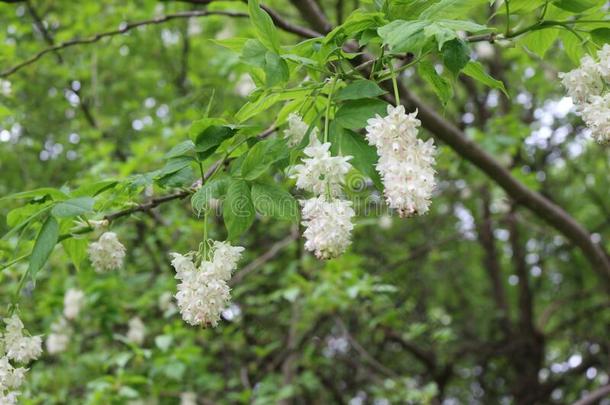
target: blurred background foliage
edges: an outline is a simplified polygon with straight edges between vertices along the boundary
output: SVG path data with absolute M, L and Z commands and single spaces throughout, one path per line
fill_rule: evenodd
M 528 211 L 519 209 L 492 181 L 441 143 L 438 158 L 438 186 L 429 215 L 402 220 L 382 210 L 358 217 L 353 245 L 345 256 L 323 263 L 304 253 L 295 225 L 260 217 L 239 242 L 247 248 L 233 290 L 233 303 L 216 329 L 188 328 L 174 309 L 158 304 L 165 293 L 176 291 L 168 252 L 194 250 L 203 234 L 203 224 L 184 199 L 112 223 L 128 251 L 126 266 L 116 273 L 98 275 L 85 260 L 78 270 L 59 247 L 35 282 L 26 284 L 19 301 L 21 316 L 31 333 L 46 334 L 62 313 L 64 291 L 73 286 L 87 294 L 83 313 L 72 325 L 68 351 L 33 362 L 21 402 L 28 404 L 179 404 L 181 393 L 196 392 L 200 404 L 247 403 L 390 404 L 413 403 L 516 403 L 523 390 L 537 394 L 523 403 L 571 403 L 588 391 L 608 384 L 610 320 L 608 296 L 583 254 Z M 191 122 L 202 117 L 211 99 L 211 116 L 232 119 L 254 87 L 240 56 L 212 40 L 254 37 L 247 20 L 210 16 L 148 25 L 92 44 L 75 46 L 46 56 L 5 79 L 0 96 L 0 196 L 45 186 L 68 189 L 108 179 L 120 179 L 162 168 L 164 153 L 186 138 Z M 512 42 L 472 44 L 472 55 L 506 85 L 511 99 L 463 77 L 454 84 L 454 95 L 445 107 L 413 67 L 401 75 L 410 90 L 430 103 L 512 171 L 515 176 L 561 206 L 610 247 L 609 152 L 592 142 L 561 87 L 556 73 L 572 69 L 584 52 L 556 39 L 565 33 L 549 29 L 543 37 L 534 32 Z M 175 1 L 81 1 L 39 0 L 0 4 L 0 65 L 3 71 L 51 44 L 115 29 L 122 24 L 203 6 Z M 109 193 L 106 207 L 118 207 L 168 192 L 153 185 Z M 322 0 L 318 1 L 334 24 L 359 6 L 373 8 L 373 2 Z M 26 264 L 20 263 L 0 273 L 2 304 L 8 306 Z M 146 325 L 146 340 L 141 346 L 125 342 L 128 320 L 138 315 Z M 502 27 L 503 15 L 491 16 L 485 1 L 466 16 L 477 22 Z M 294 5 L 284 0 L 265 1 L 288 20 L 306 26 Z M 18 239 L 0 241 L 0 259 L 4 264 L 16 256 Z M 21 205 L 19 200 L 0 204 L 0 232 L 8 231 L 7 214 Z M 253 120 L 264 129 L 280 110 L 280 104 Z M 529 2 L 513 1 L 517 20 L 530 18 Z M 210 7 L 248 12 L 242 2 L 219 2 Z M 226 238 L 221 218 L 215 217 L 210 237 Z M 282 44 L 296 44 L 296 35 L 281 33 Z M 399 8 L 409 1 L 393 1 L 391 5 Z

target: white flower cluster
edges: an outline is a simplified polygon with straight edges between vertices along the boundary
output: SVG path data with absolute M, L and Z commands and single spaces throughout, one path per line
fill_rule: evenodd
M 180 405 L 196 405 L 197 403 L 197 397 L 196 393 L 192 392 L 182 392 L 180 395 Z
M 397 210 L 401 217 L 424 214 L 429 210 L 431 196 L 435 186 L 435 149 L 432 138 L 425 142 L 417 137 L 420 121 L 416 118 L 417 112 L 406 114 L 403 105 L 395 107 L 388 105 L 387 116 L 383 117 L 377 116 L 368 120 L 366 130 L 366 137 L 369 143 L 377 148 L 377 152 L 380 157 L 376 167 L 382 178 L 384 185 L 384 193 L 389 207 Z
M 307 227 L 303 234 L 306 239 L 305 248 L 310 251 L 313 251 L 318 259 L 328 259 L 339 256 L 346 250 L 350 243 L 350 236 L 353 228 L 352 219 L 355 214 L 351 201 L 336 198 L 329 201 L 323 196 L 319 196 L 306 200 L 301 201 L 302 209 L 303 225 Z
M 89 249 L 89 253 L 90 259 L 96 271 L 101 273 L 110 270 L 119 269 L 122 265 L 126 250 L 119 240 L 114 232 L 105 232 L 100 237 L 98 241 L 90 244 Z
M 128 341 L 137 345 L 142 345 L 144 341 L 146 334 L 146 328 L 142 320 L 138 317 L 133 317 L 135 318 L 130 319 L 128 323 L 128 331 L 126 336 Z
M 65 318 L 61 317 L 50 326 L 51 332 L 47 337 L 45 342 L 46 348 L 49 354 L 54 355 L 64 352 L 67 348 L 70 342 L 71 336 L 72 331 L 68 322 Z
M 303 224 L 306 228 L 304 235 L 306 240 L 305 248 L 313 253 L 320 259 L 330 259 L 338 256 L 344 252 L 350 244 L 351 232 L 353 228 L 352 219 L 355 213 L 351 206 L 351 201 L 340 198 L 346 175 L 351 169 L 350 156 L 331 156 L 330 150 L 331 144 L 327 142 L 321 143 L 316 136 L 312 136 L 309 146 L 304 149 L 304 153 L 307 157 L 302 159 L 302 163 L 293 167 L 291 177 L 296 179 L 297 188 L 314 193 L 315 197 L 305 200 L 301 200 Z
M 287 141 L 288 146 L 293 147 L 299 145 L 307 132 L 309 126 L 305 123 L 300 115 L 296 113 L 291 113 L 288 117 L 288 128 L 284 130 L 284 137 Z M 318 132 L 317 128 L 313 128 L 310 134 L 310 137 L 316 137 Z
M 42 341 L 40 336 L 25 336 L 23 333 L 24 325 L 16 314 L 5 320 L 6 328 L 4 335 L 0 335 L 0 354 L 3 354 L 0 358 L 0 404 L 7 405 L 17 404 L 20 393 L 18 390 L 24 380 L 27 369 L 23 367 L 15 367 L 11 364 L 10 360 L 21 363 L 26 363 L 39 357 L 42 353 Z
M 67 290 L 64 296 L 64 306 L 63 313 L 65 318 L 69 320 L 73 320 L 77 318 L 84 304 L 85 300 L 85 295 L 83 291 L 76 289 L 71 288 Z
M 603 144 L 610 143 L 610 44 L 606 44 L 597 53 L 598 59 L 597 63 L 591 56 L 582 57 L 580 67 L 569 72 L 559 74 L 563 84 L 573 101 L 587 126 L 591 129 L 593 138 L 599 143 Z
M 230 299 L 230 289 L 227 283 L 236 267 L 244 248 L 232 246 L 227 242 L 214 241 L 210 254 L 211 260 L 203 257 L 198 267 L 194 261 L 196 255 L 192 253 L 185 255 L 172 253 L 172 265 L 176 271 L 176 278 L 180 280 L 177 289 L 176 299 L 183 319 L 191 325 L 208 325 L 216 326 L 220 318 L 221 312 L 228 306 Z
M 309 157 L 302 159 L 303 164 L 295 165 L 292 169 L 293 173 L 291 177 L 296 178 L 296 186 L 301 189 L 307 191 L 312 192 L 317 195 L 328 193 L 333 197 L 338 196 L 345 181 L 345 176 L 351 168 L 349 161 L 352 157 L 350 156 L 331 156 L 330 151 L 331 144 L 329 142 L 321 143 L 315 136 L 309 145 L 304 150 L 304 154 Z

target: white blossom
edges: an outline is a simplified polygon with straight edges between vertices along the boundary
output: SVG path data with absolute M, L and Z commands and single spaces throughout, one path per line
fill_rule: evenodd
M 5 323 L 7 324 L 6 331 L 4 335 L 4 349 L 8 358 L 14 361 L 26 363 L 39 357 L 42 352 L 42 340 L 40 336 L 25 336 L 23 333 L 23 324 L 17 315 L 13 315 L 10 319 L 5 319 Z
M 192 392 L 182 392 L 180 395 L 180 405 L 196 405 L 197 403 L 197 397 L 196 393 Z
M 212 265 L 210 266 L 210 270 L 216 273 L 219 278 L 224 281 L 228 281 L 231 277 L 232 271 L 237 267 L 237 263 L 241 257 L 244 248 L 240 246 L 232 246 L 227 242 L 215 241 L 212 246 Z
M 27 369 L 23 368 L 15 368 L 11 365 L 7 356 L 0 357 L 0 391 L 19 388 L 22 384 L 24 380 Z
M 54 355 L 65 351 L 70 343 L 71 335 L 71 330 L 67 321 L 65 318 L 61 317 L 50 326 L 51 332 L 47 337 L 45 343 L 46 348 L 49 354 Z
M 171 312 L 173 313 L 176 309 L 176 307 L 173 301 L 173 294 L 170 292 L 166 291 L 159 297 L 158 302 L 159 309 L 165 313 Z
M 603 77 L 607 84 L 610 84 L 610 44 L 604 44 L 601 50 L 600 49 L 597 53 L 599 59 L 598 68 L 599 74 Z
M 369 143 L 375 146 L 380 157 L 376 167 L 382 178 L 384 185 L 384 194 L 390 208 L 396 209 L 401 217 L 427 213 L 429 209 L 431 196 L 435 186 L 435 149 L 432 138 L 425 142 L 417 137 L 420 121 L 416 118 L 417 112 L 406 114 L 403 105 L 395 107 L 388 106 L 388 114 L 384 117 L 377 116 L 368 120 L 366 130 L 366 137 Z
M 125 255 L 125 248 L 118 239 L 116 234 L 113 232 L 106 232 L 101 235 L 98 241 L 90 244 L 89 249 L 89 255 L 92 263 L 97 272 L 103 272 L 111 270 L 118 269 L 122 266 Z
M 17 405 L 18 403 L 18 397 L 21 393 L 17 391 L 8 391 L 10 392 L 2 393 L 0 391 L 0 404 L 5 405 Z
M 353 157 L 349 156 L 331 156 L 330 151 L 331 144 L 327 142 L 322 144 L 317 138 L 312 138 L 311 144 L 303 150 L 307 158 L 302 159 L 303 163 L 295 166 L 293 168 L 291 177 L 296 178 L 296 186 L 301 189 L 312 192 L 317 195 L 321 195 L 328 192 L 333 197 L 339 195 L 341 188 L 345 181 L 345 176 L 351 168 L 351 164 L 348 161 Z
M 592 96 L 590 102 L 583 105 L 581 113 L 584 121 L 591 130 L 592 137 L 600 144 L 605 144 L 610 143 L 610 92 L 608 92 L 603 96 Z
M 305 123 L 300 115 L 296 113 L 291 113 L 288 117 L 288 128 L 283 131 L 285 139 L 287 139 L 288 146 L 293 147 L 299 145 L 307 132 L 309 126 Z M 318 128 L 313 128 L 310 134 L 311 138 L 317 137 Z
M 589 56 L 585 56 L 581 61 L 580 67 L 569 72 L 565 73 L 559 73 L 559 77 L 567 91 L 568 95 L 572 98 L 575 104 L 581 104 L 587 101 L 591 95 L 599 95 L 603 87 L 603 83 L 597 63 Z
M 12 86 L 10 81 L 2 79 L 0 79 L 0 95 L 1 93 L 4 97 L 8 97 L 11 95 L 12 91 Z
M 178 291 L 176 297 L 178 307 L 184 320 L 191 325 L 208 325 L 216 326 L 220 319 L 221 313 L 228 305 L 230 300 L 230 289 L 227 283 L 236 267 L 244 248 L 237 246 L 232 246 L 226 242 L 213 241 L 210 252 L 211 260 L 203 260 L 198 268 L 195 263 L 193 254 L 182 255 L 177 253 L 172 253 L 172 265 L 176 271 L 176 278 L 180 281 L 177 287 Z
M 138 317 L 133 317 L 135 318 L 130 319 L 128 323 L 128 331 L 126 336 L 127 340 L 137 345 L 141 345 L 144 341 L 146 333 L 146 328 L 142 320 Z
M 72 320 L 77 318 L 84 304 L 85 299 L 85 295 L 83 291 L 76 289 L 71 288 L 66 291 L 64 298 L 64 308 L 63 313 L 66 319 Z
M 320 259 L 330 259 L 338 256 L 346 250 L 350 243 L 351 232 L 353 228 L 352 219 L 355 213 L 351 206 L 353 204 L 348 200 L 334 199 L 328 202 L 324 196 L 320 196 L 305 200 L 300 201 L 302 209 L 303 224 L 306 228 L 303 235 L 306 239 L 305 247 L 308 251 L 312 251 Z

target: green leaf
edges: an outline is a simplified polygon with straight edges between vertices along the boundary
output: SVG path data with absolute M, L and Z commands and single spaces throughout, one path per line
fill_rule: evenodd
M 220 199 L 226 192 L 228 184 L 228 179 L 224 178 L 207 181 L 195 192 L 191 198 L 191 204 L 194 211 L 198 214 L 209 208 L 209 203 L 211 199 Z
M 470 59 L 469 53 L 469 49 L 466 43 L 458 39 L 454 39 L 445 43 L 442 49 L 443 64 L 452 72 L 457 75 L 463 67 L 467 64 Z
M 172 158 L 167 161 L 164 167 L 160 170 L 158 174 L 158 178 L 160 178 L 177 172 L 189 166 L 194 162 L 194 158 L 187 156 L 180 156 L 178 157 Z
M 386 93 L 386 91 L 380 88 L 375 82 L 368 80 L 356 80 L 338 91 L 333 97 L 335 101 L 339 101 L 352 100 L 366 98 L 374 98 Z
M 76 269 L 80 271 L 80 265 L 87 256 L 88 241 L 83 238 L 78 238 L 72 237 L 62 241 L 62 245 L 66 253 L 74 265 Z
M 585 53 L 585 48 L 580 39 L 570 31 L 562 30 L 559 35 L 563 45 L 563 49 L 564 49 L 567 55 L 574 64 L 579 64 L 581 59 Z
M 257 143 L 251 148 L 242 164 L 241 171 L 243 177 L 247 180 L 254 180 L 264 173 L 274 163 L 288 156 L 289 151 L 284 140 L 282 139 L 268 139 Z
M 448 80 L 438 74 L 432 63 L 426 60 L 421 60 L 418 65 L 418 73 L 427 83 L 431 85 L 434 92 L 439 98 L 444 106 L 445 106 L 454 93 L 451 85 Z
M 376 187 L 381 191 L 383 187 L 379 175 L 375 168 L 378 158 L 376 150 L 374 146 L 368 144 L 362 135 L 348 129 L 338 128 L 335 127 L 333 136 L 333 152 L 339 155 L 354 157 L 350 161 L 353 167 L 369 178 L 372 179 Z
M 415 54 L 418 54 L 428 41 L 428 40 L 424 34 L 424 29 L 427 25 L 427 21 L 410 21 L 396 20 L 378 29 L 378 33 L 384 43 L 388 45 L 393 52 L 411 52 Z
M 256 34 L 259 39 L 268 49 L 279 53 L 280 49 L 279 36 L 276 27 L 275 27 L 271 18 L 259 5 L 257 0 L 248 0 L 248 9 L 251 21 L 255 28 Z
M 157 184 L 165 188 L 179 187 L 183 187 L 191 185 L 195 179 L 193 168 L 190 166 L 185 166 L 171 173 L 161 176 L 156 179 Z
M 501 91 L 508 97 L 509 97 L 508 93 L 505 87 L 503 82 L 492 77 L 485 71 L 483 66 L 479 62 L 475 61 L 470 61 L 465 67 L 462 71 L 462 73 L 467 75 L 487 86 L 493 88 L 497 89 Z
M 266 80 L 266 86 L 271 87 L 277 84 L 285 82 L 289 79 L 289 71 L 287 63 L 277 54 L 275 52 L 267 51 L 265 55 L 265 66 L 264 68 Z
M 610 43 L 610 28 L 597 28 L 590 31 L 590 35 L 593 42 L 601 46 L 605 44 Z
M 345 128 L 354 129 L 359 129 L 365 127 L 368 119 L 373 118 L 376 114 L 385 115 L 387 108 L 387 103 L 384 101 L 376 99 L 362 99 L 358 100 L 351 100 L 343 103 L 336 113 L 335 118 L 338 124 Z
M 186 140 L 186 141 L 180 143 L 173 147 L 164 157 L 167 159 L 178 157 L 184 155 L 189 152 L 195 148 L 195 144 L 190 140 Z
M 253 223 L 255 216 L 255 211 L 251 197 L 250 189 L 248 185 L 244 180 L 234 179 L 229 185 L 226 198 L 223 205 L 223 216 L 226 227 L 228 231 L 229 239 L 235 239 L 248 229 Z
M 543 58 L 548 50 L 553 44 L 559 35 L 560 29 L 546 29 L 544 30 L 537 30 L 529 33 L 520 39 L 520 43 L 526 47 L 531 51 L 537 55 Z
M 39 232 L 29 259 L 29 264 L 27 272 L 33 280 L 39 271 L 47 261 L 58 240 L 59 234 L 59 226 L 57 220 L 52 216 L 48 216 L 46 220 L 43 224 Z
M 554 0 L 553 3 L 556 7 L 575 13 L 580 13 L 587 10 L 597 6 L 601 3 L 597 0 Z
M 237 129 L 227 126 L 211 125 L 201 132 L 200 132 L 195 141 L 195 150 L 200 154 L 206 152 L 210 154 L 210 151 L 214 151 L 222 142 L 231 137 L 236 133 Z M 200 156 L 199 160 L 203 160 Z
M 65 218 L 72 217 L 85 214 L 92 212 L 95 201 L 92 197 L 78 197 L 61 202 L 55 205 L 52 210 L 51 214 L 56 217 Z
M 240 59 L 245 63 L 256 67 L 263 68 L 265 67 L 265 62 L 266 54 L 268 51 L 264 44 L 259 41 L 255 39 L 249 39 L 244 45 Z
M 0 238 L 0 240 L 5 240 L 26 227 L 35 219 L 42 214 L 51 208 L 50 204 L 45 205 L 41 205 L 40 208 L 34 208 L 34 205 L 30 205 L 31 208 L 25 209 L 18 208 L 12 211 L 7 219 L 8 225 L 13 227 L 9 231 Z M 14 216 L 10 215 L 15 211 Z
M 275 184 L 253 183 L 251 191 L 251 195 L 254 207 L 260 214 L 282 220 L 290 220 L 298 218 L 299 207 L 296 199 L 287 191 Z
M 69 198 L 68 195 L 57 189 L 48 187 L 44 187 L 46 188 L 42 188 L 26 191 L 13 194 L 0 198 L 0 201 L 15 199 L 29 199 L 37 197 L 44 197 L 48 196 L 55 200 L 59 200 L 60 201 Z
M 489 8 L 487 0 L 440 0 L 425 10 L 419 17 L 421 19 L 437 20 L 446 18 L 451 19 L 457 19 L 467 17 L 470 11 L 476 8 L 481 13 L 486 13 L 482 6 L 486 6 Z
M 73 191 L 71 194 L 74 197 L 89 196 L 93 197 L 98 195 L 105 191 L 113 188 L 120 183 L 116 180 L 102 180 L 102 181 L 91 183 L 87 183 Z

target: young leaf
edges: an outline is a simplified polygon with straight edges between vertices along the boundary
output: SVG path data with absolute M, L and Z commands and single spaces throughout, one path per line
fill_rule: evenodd
M 251 196 L 250 188 L 244 180 L 234 179 L 229 185 L 226 198 L 223 205 L 223 216 L 226 227 L 228 231 L 229 239 L 233 239 L 239 236 L 249 228 L 254 220 L 255 216 L 255 212 Z
M 274 184 L 253 183 L 251 191 L 251 194 L 254 207 L 260 214 L 282 220 L 289 220 L 298 218 L 298 204 L 295 198 L 289 192 Z
M 289 78 L 289 72 L 287 63 L 277 54 L 275 52 L 267 51 L 265 55 L 265 67 L 264 67 L 266 82 L 267 87 L 271 87 L 279 83 L 286 82 Z
M 344 103 L 342 105 L 338 110 L 335 116 L 335 119 L 341 127 L 352 129 L 359 129 L 365 127 L 368 119 L 373 118 L 376 114 L 385 115 L 387 107 L 387 103 L 381 100 L 375 99 L 361 99 L 359 100 L 351 100 Z
M 95 202 L 94 198 L 88 197 L 78 197 L 61 202 L 55 205 L 52 210 L 51 214 L 56 217 L 65 218 L 72 217 L 89 213 L 93 210 L 93 206 Z
M 425 21 L 408 21 L 396 20 L 378 29 L 378 33 L 384 43 L 388 45 L 393 52 L 411 52 L 417 55 L 424 46 L 428 40 L 424 34 L 424 28 L 429 24 Z
M 267 171 L 270 165 L 288 156 L 288 149 L 284 140 L 282 139 L 270 139 L 268 140 L 260 141 L 251 148 L 243 162 L 241 169 L 242 176 L 247 180 L 254 180 Z
M 194 163 L 194 158 L 187 156 L 181 156 L 173 158 L 168 160 L 163 168 L 159 172 L 158 177 L 163 177 L 177 172 L 185 168 L 190 166 L 193 161 Z
M 71 194 L 74 197 L 80 197 L 89 196 L 94 197 L 100 194 L 105 191 L 113 188 L 120 183 L 116 180 L 104 180 L 92 183 L 87 183 L 73 191 Z
M 198 134 L 195 140 L 195 150 L 200 161 L 204 160 L 215 152 L 215 151 L 222 142 L 232 137 L 236 133 L 236 129 L 228 126 L 212 125 L 209 126 Z
M 593 42 L 601 46 L 605 44 L 610 44 L 610 28 L 597 28 L 590 31 L 590 35 Z
M 587 10 L 592 8 L 600 4 L 600 0 L 554 0 L 553 3 L 556 7 L 569 11 L 573 13 L 580 13 Z
M 279 36 L 271 18 L 259 5 L 257 0 L 248 0 L 248 9 L 251 20 L 255 28 L 257 36 L 259 39 L 268 49 L 279 53 L 280 49 Z
M 0 198 L 0 201 L 14 199 L 29 199 L 37 197 L 39 198 L 47 196 L 50 196 L 52 199 L 61 201 L 62 200 L 69 198 L 66 194 L 59 190 L 54 188 L 47 187 L 26 191 L 13 194 Z
M 434 92 L 439 97 L 444 107 L 452 96 L 453 92 L 452 87 L 448 80 L 438 74 L 432 63 L 426 60 L 421 60 L 418 65 L 418 73 L 427 83 L 431 85 Z
M 46 220 L 43 224 L 39 232 L 29 259 L 28 274 L 34 279 L 38 271 L 44 266 L 55 246 L 57 242 L 59 234 L 59 226 L 57 220 L 52 216 L 48 216 Z
M 186 140 L 186 141 L 180 143 L 175 146 L 167 153 L 166 152 L 165 158 L 168 159 L 184 155 L 195 148 L 195 144 L 190 140 Z
M 501 91 L 508 97 L 509 97 L 508 93 L 502 81 L 495 79 L 485 72 L 484 68 L 479 62 L 475 61 L 470 61 L 465 67 L 462 71 L 462 73 L 467 75 L 487 86 L 497 89 Z
M 335 94 L 334 99 L 336 101 L 352 100 L 366 98 L 375 98 L 386 93 L 386 91 L 380 88 L 375 82 L 368 80 L 356 80 L 340 90 Z

